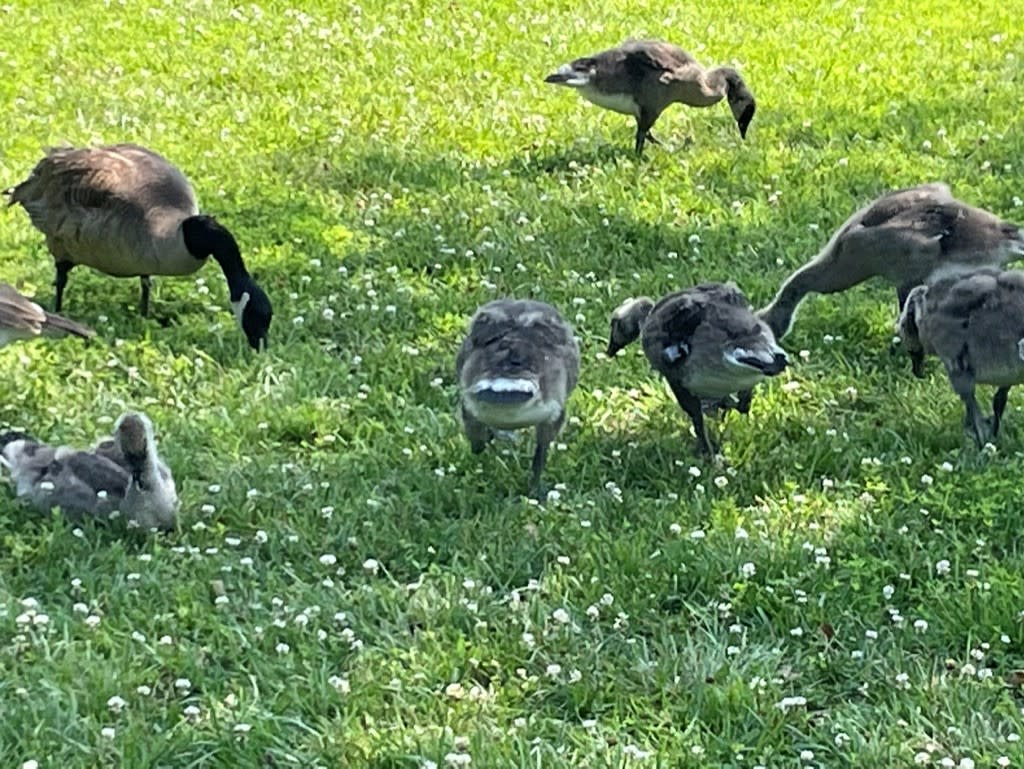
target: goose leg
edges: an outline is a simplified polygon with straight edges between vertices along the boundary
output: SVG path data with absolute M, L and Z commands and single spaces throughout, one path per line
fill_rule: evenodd
M 744 390 L 736 394 L 738 399 L 736 409 L 739 413 L 744 415 L 748 414 L 751 406 L 753 394 L 753 390 Z
M 149 303 L 151 288 L 151 280 L 150 276 L 140 276 L 141 290 L 140 312 L 143 317 L 148 317 L 149 311 Z
M 999 387 L 993 398 L 993 415 L 991 425 L 991 434 L 993 438 L 997 437 L 1001 424 L 1003 414 L 1007 405 L 1010 387 Z
M 637 124 L 635 150 L 638 157 L 643 155 L 644 146 L 647 140 L 651 140 L 651 144 L 658 144 L 657 140 L 651 138 L 649 132 L 658 116 L 642 108 L 636 119 Z
M 653 145 L 657 146 L 661 146 L 662 142 L 656 138 L 649 129 L 646 134 L 646 141 L 651 143 Z
M 481 453 L 494 436 L 493 432 L 484 424 L 471 415 L 464 405 L 461 408 L 461 419 L 464 431 L 470 443 L 472 453 L 477 454 Z
M 536 498 L 541 497 L 545 491 L 541 479 L 550 445 L 564 424 L 565 416 L 564 408 L 555 421 L 536 425 L 536 447 L 531 466 L 530 493 Z
M 988 439 L 990 430 L 988 422 L 983 416 L 975 395 L 975 384 L 973 372 L 963 364 L 962 355 L 949 367 L 949 378 L 954 391 L 959 395 L 965 406 L 965 426 L 972 435 L 978 447 L 981 448 Z
M 60 261 L 55 263 L 55 293 L 54 312 L 58 313 L 62 311 L 63 295 L 68 279 L 68 275 L 74 265 L 71 261 Z
M 710 438 L 705 422 L 700 399 L 682 386 L 670 381 L 670 386 L 680 406 L 691 419 L 697 437 L 698 451 L 713 457 L 715 450 Z

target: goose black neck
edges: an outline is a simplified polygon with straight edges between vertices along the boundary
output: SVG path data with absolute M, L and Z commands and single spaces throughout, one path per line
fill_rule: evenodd
M 186 219 L 181 226 L 186 248 L 196 259 L 205 259 L 211 256 L 218 262 L 224 274 L 228 284 L 232 301 L 237 301 L 253 282 L 243 261 L 237 242 L 229 230 L 219 223 L 212 216 L 198 215 Z

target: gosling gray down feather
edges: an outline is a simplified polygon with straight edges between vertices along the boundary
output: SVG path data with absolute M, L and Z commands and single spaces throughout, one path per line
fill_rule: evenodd
M 27 212 L 33 226 L 43 234 L 55 263 L 55 312 L 60 312 L 69 271 L 80 264 L 114 277 L 141 277 L 141 314 L 148 314 L 151 275 L 180 276 L 195 273 L 211 255 L 220 264 L 228 284 L 232 309 L 251 346 L 264 346 L 273 311 L 267 296 L 247 272 L 234 236 L 211 217 L 200 215 L 194 191 L 183 173 L 159 154 L 134 144 L 122 144 L 89 148 L 50 148 L 24 181 L 7 191 L 10 205 L 20 204 Z
M 172 473 L 158 455 L 151 421 L 144 414 L 128 413 L 121 416 L 115 424 L 113 437 L 102 441 L 89 451 L 64 446 L 56 447 L 42 443 L 22 433 L 8 433 L 0 436 L 0 458 L 9 470 L 17 497 L 25 500 L 42 513 L 48 513 L 57 506 L 69 520 L 79 521 L 86 517 L 109 518 L 117 511 L 132 525 L 146 529 L 170 530 L 174 527 L 179 502 Z
M 769 326 L 754 313 L 746 297 L 734 284 L 706 283 L 664 296 L 656 305 L 648 296 L 627 300 L 612 313 L 608 353 L 610 357 L 639 337 L 645 354 L 652 367 L 665 377 L 679 404 L 692 420 L 700 451 L 712 455 L 715 450 L 704 420 L 702 400 L 718 400 L 739 392 L 740 411 L 744 413 L 749 409 L 752 388 L 765 378 L 780 374 L 789 362 L 786 353 L 777 343 Z
M 996 215 L 953 198 L 949 187 L 942 183 L 929 183 L 887 193 L 855 213 L 836 231 L 818 255 L 787 278 L 772 302 L 759 313 L 780 340 L 789 332 L 796 310 L 806 294 L 813 292 L 828 294 L 844 291 L 873 277 L 881 277 L 897 288 L 899 309 L 903 308 L 907 296 L 915 286 L 949 275 L 963 274 L 985 266 L 997 267 L 1024 254 L 1024 237 L 1019 226 L 1002 220 Z
M 546 78 L 545 82 L 574 88 L 587 100 L 601 107 L 623 114 L 632 115 L 636 121 L 635 152 L 641 156 L 646 142 L 660 144 L 651 133 L 651 129 L 663 111 L 672 104 L 677 102 L 696 107 L 708 107 L 726 98 L 743 139 L 756 110 L 755 98 L 739 74 L 734 68 L 720 67 L 706 70 L 688 53 L 675 45 L 659 40 L 630 40 L 617 47 L 565 64 Z
M 494 436 L 494 431 L 535 427 L 536 447 L 532 463 L 530 487 L 532 493 L 540 493 L 541 478 L 550 444 L 564 424 L 566 401 L 578 382 L 580 355 L 572 328 L 552 305 L 533 300 L 499 299 L 481 306 L 473 316 L 456 358 L 456 376 L 460 390 L 460 417 L 473 453 L 480 453 Z
M 92 329 L 61 316 L 46 312 L 37 304 L 21 294 L 7 283 L 0 282 L 0 348 L 16 340 L 32 339 L 41 335 L 50 336 L 62 336 L 69 334 L 84 338 L 90 338 L 95 335 Z
M 1024 271 L 986 268 L 967 275 L 946 278 L 929 285 L 918 286 L 911 291 L 898 323 L 897 330 L 912 359 L 915 375 L 923 376 L 923 357 L 929 354 L 936 355 L 945 366 L 951 385 L 965 404 L 965 425 L 979 447 L 997 436 L 1011 386 L 1024 383 Z M 975 394 L 976 384 L 996 386 L 991 421 L 983 418 Z

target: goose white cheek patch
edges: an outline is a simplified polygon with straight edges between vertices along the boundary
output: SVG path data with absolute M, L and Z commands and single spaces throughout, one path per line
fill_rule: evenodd
M 243 328 L 243 319 L 244 311 L 251 298 L 249 292 L 244 292 L 238 301 L 231 302 L 232 310 L 239 328 Z

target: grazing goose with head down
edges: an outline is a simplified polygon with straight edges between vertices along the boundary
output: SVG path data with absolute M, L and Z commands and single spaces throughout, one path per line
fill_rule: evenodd
M 646 142 L 659 143 L 651 133 L 651 129 L 665 108 L 677 102 L 696 107 L 710 106 L 726 98 L 737 123 L 741 137 L 745 136 L 756 109 L 755 99 L 736 69 L 722 67 L 706 70 L 688 53 L 674 45 L 660 40 L 630 40 L 619 46 L 566 64 L 546 78 L 546 82 L 574 88 L 587 100 L 606 109 L 633 116 L 637 123 L 635 149 L 638 155 L 642 154 Z
M 813 292 L 828 294 L 844 291 L 873 277 L 881 277 L 897 288 L 900 310 L 914 286 L 949 275 L 961 274 L 986 266 L 997 267 L 1024 254 L 1024 235 L 1017 225 L 1004 221 L 993 214 L 955 199 L 947 185 L 939 182 L 889 192 L 855 213 L 838 229 L 817 256 L 788 277 L 771 303 L 759 312 L 779 339 L 789 332 L 796 309 L 807 294 Z
M 129 523 L 147 530 L 173 528 L 179 503 L 173 476 L 158 455 L 151 421 L 144 414 L 128 413 L 121 416 L 115 424 L 113 437 L 101 442 L 90 451 L 77 450 L 66 446 L 56 447 L 41 443 L 22 433 L 0 434 L 0 458 L 10 471 L 17 497 L 25 499 L 41 512 L 48 513 L 57 506 L 73 522 L 88 516 L 106 518 L 118 510 Z
M 93 330 L 59 315 L 48 313 L 37 304 L 21 294 L 8 284 L 0 282 L 0 348 L 16 340 L 31 339 L 40 336 L 62 336 L 70 334 L 83 338 L 91 338 L 94 334 Z
M 473 452 L 478 454 L 494 436 L 494 431 L 536 427 L 536 449 L 533 457 L 530 490 L 535 494 L 541 491 L 541 477 L 550 444 L 564 423 L 566 402 L 578 380 L 580 355 L 572 329 L 555 308 L 543 302 L 531 300 L 499 299 L 481 306 L 472 318 L 456 359 L 456 375 L 461 393 L 460 416 Z
M 182 172 L 157 153 L 131 143 L 91 148 L 62 148 L 49 150 L 27 179 L 8 191 L 11 205 L 20 204 L 26 209 L 34 226 L 45 235 L 47 246 L 55 260 L 55 311 L 60 312 L 70 270 L 81 264 L 115 277 L 141 277 L 141 314 L 148 314 L 151 275 L 181 276 L 195 273 L 211 255 L 220 265 L 228 283 L 232 310 L 250 345 L 257 349 L 265 345 L 272 316 L 271 302 L 247 271 L 234 236 L 211 216 L 200 215 L 194 191 Z
M 1011 386 L 1024 383 L 1024 270 L 1002 271 L 989 267 L 967 275 L 946 278 L 929 285 L 918 286 L 911 291 L 898 323 L 898 332 L 913 361 L 914 374 L 923 376 L 923 359 L 926 354 L 935 354 L 943 362 L 953 389 L 966 405 L 965 425 L 979 447 L 997 436 Z M 975 395 L 977 383 L 997 386 L 993 401 L 993 415 L 990 421 L 983 417 Z
M 704 421 L 702 401 L 720 401 L 735 393 L 739 394 L 739 410 L 744 413 L 749 407 L 752 388 L 763 379 L 781 373 L 788 363 L 787 355 L 778 345 L 769 327 L 754 314 L 745 296 L 734 284 L 706 283 L 666 296 L 656 303 L 646 296 L 627 300 L 612 314 L 610 339 L 607 353 L 610 357 L 640 336 L 645 354 L 653 368 L 665 377 L 679 404 L 692 420 L 699 448 L 704 453 L 713 454 L 715 450 Z

